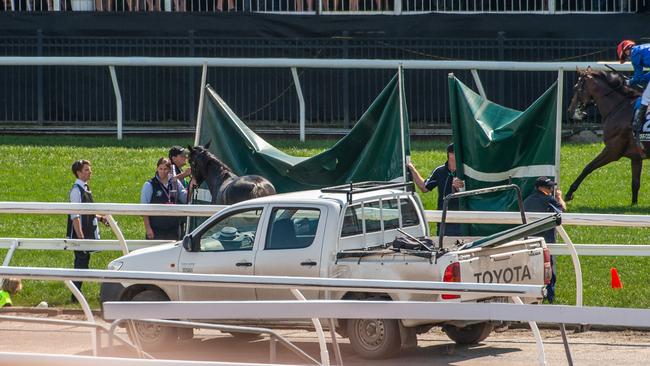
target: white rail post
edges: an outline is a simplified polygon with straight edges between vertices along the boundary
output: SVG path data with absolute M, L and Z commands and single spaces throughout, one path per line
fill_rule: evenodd
M 123 126 L 122 103 L 122 99 L 117 78 L 116 75 L 114 66 L 109 66 L 109 70 L 111 77 L 115 95 L 116 101 L 117 126 L 117 136 L 118 140 L 122 140 L 123 136 Z
M 303 142 L 305 141 L 305 103 L 303 94 L 301 89 L 300 80 L 297 71 L 297 67 L 292 67 L 291 70 L 299 102 L 299 115 L 300 141 Z
M 3 261 L 2 267 L 3 266 L 8 266 L 12 258 L 15 251 L 18 247 L 20 242 L 16 239 L 14 239 Z
M 538 354 L 538 361 L 540 366 L 545 366 L 546 364 L 544 347 L 542 338 L 538 327 L 535 321 L 529 321 L 529 326 L 530 326 L 536 341 L 536 343 Z M 513 296 L 512 299 L 516 304 L 523 305 L 522 300 L 517 296 Z
M 583 306 L 583 286 L 581 266 L 578 254 L 574 245 L 568 234 L 565 230 L 562 225 L 558 225 L 556 229 L 569 249 L 573 263 L 576 280 L 576 306 Z
M 117 223 L 112 216 L 113 215 L 106 215 L 105 217 L 114 234 L 115 234 L 118 241 L 122 249 L 123 254 L 125 255 L 129 253 L 128 245 L 127 244 L 124 236 L 119 227 Z
M 78 301 L 81 306 L 85 316 L 90 323 L 95 323 L 95 320 L 89 305 L 85 298 L 81 292 L 74 284 L 71 280 L 67 280 L 63 282 L 73 294 L 73 295 Z M 93 357 L 98 355 L 97 349 L 97 345 L 98 333 L 97 328 L 91 328 L 91 340 L 93 353 Z
M 478 91 L 481 97 L 486 101 L 488 100 L 483 86 L 480 78 L 476 69 L 472 69 L 471 72 L 472 75 Z
M 199 103 L 197 115 L 196 126 L 195 139 L 194 144 L 195 146 L 199 145 L 200 141 L 200 132 L 204 100 L 205 96 L 206 83 L 207 75 L 207 63 L 203 63 L 202 68 L 201 86 Z
M 327 346 L 323 329 L 319 319 L 317 318 L 311 318 L 314 325 L 318 338 L 320 350 L 321 360 L 321 365 L 326 366 L 330 366 L 329 354 L 327 348 Z M 299 300 L 303 301 L 307 301 L 303 294 L 299 290 L 295 289 L 291 289 L 292 294 Z

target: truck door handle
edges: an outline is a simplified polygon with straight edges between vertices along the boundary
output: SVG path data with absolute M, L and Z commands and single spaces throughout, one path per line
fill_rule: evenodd
M 300 263 L 301 266 L 316 266 L 317 264 L 317 262 L 313 261 L 305 261 Z
M 242 267 L 251 267 L 253 264 L 250 262 L 239 262 L 235 264 L 237 265 L 235 266 Z

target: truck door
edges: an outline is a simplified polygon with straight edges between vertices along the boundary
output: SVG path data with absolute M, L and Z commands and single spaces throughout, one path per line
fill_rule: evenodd
M 256 257 L 255 270 L 256 275 L 315 277 L 320 277 L 320 269 L 322 264 L 321 255 L 327 211 L 326 207 L 284 207 L 279 206 L 271 208 L 266 233 L 266 239 L 259 249 Z M 257 289 L 258 300 L 270 300 L 295 299 L 289 289 Z M 300 290 L 308 298 L 318 298 L 318 291 Z
M 242 209 L 219 218 L 198 233 L 194 233 L 200 238 L 200 249 L 196 252 L 190 252 L 182 250 L 179 260 L 179 272 L 210 274 L 247 275 L 254 275 L 254 264 L 255 247 L 260 240 L 256 236 L 260 225 L 263 210 L 262 206 Z M 180 300 L 256 300 L 255 290 L 251 288 L 239 288 L 180 286 Z

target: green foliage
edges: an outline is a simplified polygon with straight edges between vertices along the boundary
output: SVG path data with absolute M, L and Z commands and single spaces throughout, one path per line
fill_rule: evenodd
M 93 175 L 90 183 L 97 202 L 138 203 L 141 185 L 154 174 L 157 158 L 166 156 L 168 147 L 176 144 L 187 145 L 193 143 L 191 138 L 180 139 L 127 137 L 121 142 L 112 137 L 40 136 L 0 136 L 0 164 L 6 172 L 0 176 L 0 186 L 3 190 L 2 201 L 67 202 L 69 190 L 74 179 L 70 167 L 74 160 L 83 158 L 92 161 Z M 616 257 L 581 257 L 584 285 L 584 303 L 591 306 L 650 307 L 650 290 L 646 285 L 649 272 L 646 258 Z M 649 182 L 643 179 L 638 207 L 631 206 L 631 176 L 629 160 L 623 159 L 596 171 L 586 179 L 569 204 L 569 212 L 592 213 L 645 214 L 650 211 L 650 198 L 646 194 Z M 0 219 L 0 237 L 27 237 L 60 238 L 65 236 L 66 217 L 62 215 L 21 215 L 1 214 Z M 650 242 L 650 232 L 645 228 L 569 227 L 567 231 L 575 243 L 589 243 L 646 244 Z M 14 301 L 18 306 L 33 306 L 44 300 L 54 306 L 77 306 L 69 304 L 69 292 L 62 283 L 50 281 L 26 281 L 22 292 L 15 296 Z M 578 145 L 566 144 L 562 147 L 561 186 L 565 192 L 583 168 L 602 148 L 601 144 Z M 18 250 L 10 265 L 22 266 L 72 268 L 73 256 L 70 252 Z M 423 176 L 445 161 L 445 141 L 412 141 L 412 161 Z M 570 257 L 558 257 L 558 278 L 557 299 L 559 303 L 575 303 L 575 278 Z M 303 144 L 293 140 L 274 140 L 273 144 L 294 155 L 311 156 L 332 145 L 334 140 L 309 141 Z M 120 216 L 116 218 L 127 239 L 141 239 L 145 237 L 141 217 Z M 111 259 L 120 255 L 117 251 L 92 254 L 91 268 L 104 268 Z M 94 307 L 98 306 L 99 285 L 95 283 L 84 284 L 83 291 Z M 610 267 L 617 267 L 624 285 L 622 290 L 610 290 Z M 437 192 L 421 194 L 426 209 L 435 209 Z M 114 238 L 110 230 L 104 228 L 101 238 Z M 3 258 L 7 250 L 0 250 Z

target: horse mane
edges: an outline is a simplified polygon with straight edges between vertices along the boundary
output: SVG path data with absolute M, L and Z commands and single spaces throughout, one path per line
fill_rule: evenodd
M 624 79 L 621 74 L 615 72 L 607 71 L 595 70 L 590 72 L 590 74 L 597 77 L 602 80 L 610 87 L 626 97 L 631 98 L 636 98 L 640 96 L 641 92 L 633 88 L 626 85 Z

